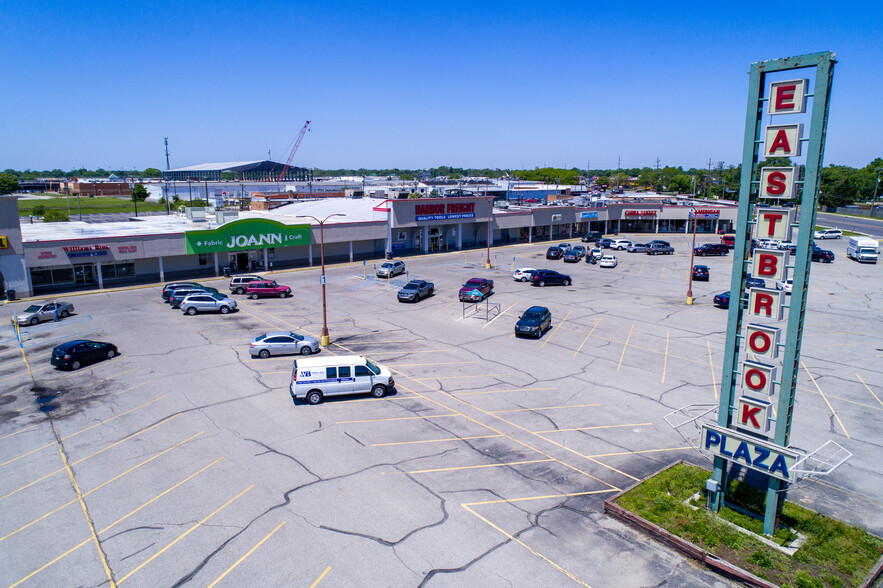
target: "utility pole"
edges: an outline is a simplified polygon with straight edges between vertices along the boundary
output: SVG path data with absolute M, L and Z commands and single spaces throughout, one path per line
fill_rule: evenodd
M 657 193 L 659 192 L 659 171 L 660 159 L 657 155 L 656 162 L 656 184 L 655 188 Z
M 709 158 L 708 167 L 708 174 L 706 182 L 706 199 L 710 198 L 711 175 L 711 158 Z
M 168 139 L 166 136 L 164 139 L 165 150 L 165 154 L 167 166 L 167 170 L 171 169 L 170 168 L 169 158 Z
M 618 157 L 617 178 L 617 193 L 619 193 L 620 189 L 620 176 L 621 160 L 621 156 Z

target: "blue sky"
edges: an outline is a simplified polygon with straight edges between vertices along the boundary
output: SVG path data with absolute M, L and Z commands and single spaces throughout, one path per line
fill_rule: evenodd
M 163 137 L 169 137 L 172 168 L 205 162 L 265 159 L 269 148 L 279 161 L 307 119 L 313 122 L 292 164 L 320 168 L 426 168 L 442 165 L 501 168 L 570 167 L 615 168 L 621 156 L 623 168 L 662 165 L 706 167 L 709 159 L 737 165 L 741 156 L 749 65 L 756 61 L 829 50 L 837 53 L 825 162 L 861 166 L 883 155 L 883 5 L 876 2 L 795 2 L 792 9 L 774 11 L 771 3 L 550 2 L 315 2 L 15 2 L 0 0 L 0 58 L 8 85 L 0 95 L 0 169 L 165 168 Z

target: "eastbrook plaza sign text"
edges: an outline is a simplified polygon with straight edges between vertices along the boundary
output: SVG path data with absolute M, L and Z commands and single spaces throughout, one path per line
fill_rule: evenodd
M 241 219 L 223 225 L 212 230 L 185 231 L 186 253 L 191 254 L 259 249 L 266 248 L 307 245 L 311 242 L 310 224 L 289 225 L 266 219 Z

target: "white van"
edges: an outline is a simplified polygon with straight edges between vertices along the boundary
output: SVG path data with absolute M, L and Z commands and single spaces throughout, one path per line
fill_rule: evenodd
M 859 262 L 873 263 L 877 263 L 879 243 L 876 240 L 865 237 L 850 237 L 848 241 L 847 253 L 847 257 L 851 258 Z
M 326 396 L 368 393 L 379 399 L 394 388 L 394 379 L 389 369 L 371 362 L 362 356 L 349 355 L 347 356 L 299 358 L 294 360 L 290 388 L 292 398 L 305 399 L 308 404 L 320 404 Z

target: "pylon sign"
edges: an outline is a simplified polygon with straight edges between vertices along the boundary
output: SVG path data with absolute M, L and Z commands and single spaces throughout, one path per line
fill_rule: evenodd
M 811 258 L 810 249 L 818 204 L 819 173 L 822 165 L 831 86 L 835 61 L 832 51 L 755 63 L 751 65 L 728 321 L 717 424 L 702 425 L 700 448 L 714 455 L 714 479 L 709 504 L 714 511 L 722 505 L 729 462 L 768 475 L 764 533 L 772 534 L 787 484 L 794 481 L 792 469 L 798 455 L 789 445 Z M 796 252 L 766 248 L 761 240 L 793 240 L 796 228 Z M 765 280 L 765 286 L 747 288 L 748 276 Z M 815 76 L 795 77 L 792 71 L 815 68 Z M 775 165 L 759 165 L 760 158 L 776 158 Z M 792 204 L 800 204 L 799 219 Z

